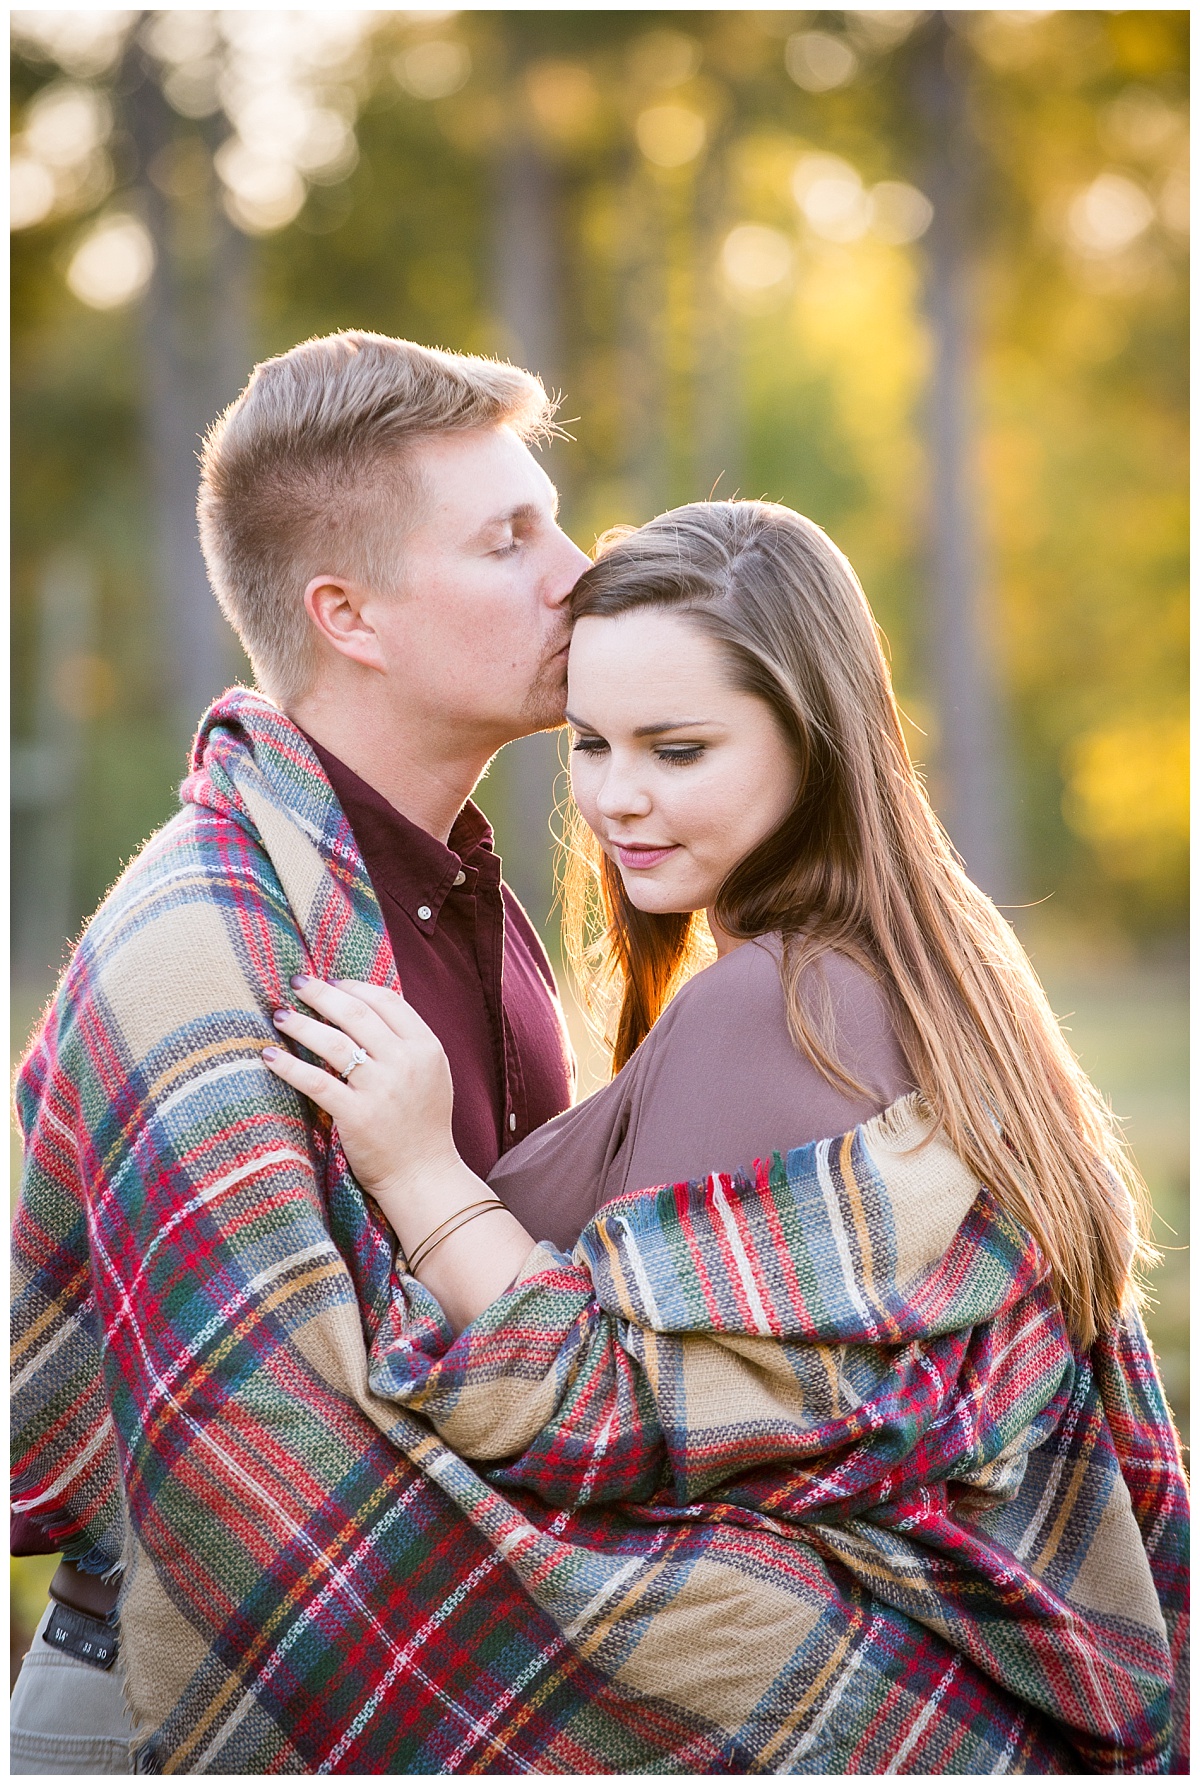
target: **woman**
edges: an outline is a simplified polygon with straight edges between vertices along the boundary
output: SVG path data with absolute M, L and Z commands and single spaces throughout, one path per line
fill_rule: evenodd
M 352 1167 L 394 1225 L 404 1256 L 393 1323 L 375 1347 L 372 1387 L 418 1410 L 540 1529 L 528 1499 L 570 1510 L 553 1521 L 572 1558 L 540 1556 L 543 1575 L 604 1555 L 674 1526 L 688 1535 L 650 1641 L 645 1598 L 626 1606 L 610 1571 L 578 1617 L 564 1588 L 561 1618 L 570 1637 L 620 1656 L 618 1678 L 700 1714 L 709 1703 L 758 1770 L 1052 1771 L 1165 1769 L 1170 1762 L 1174 1569 L 1179 1463 L 1148 1493 L 1128 1435 L 1168 1429 L 1156 1389 L 1149 1396 L 1131 1291 L 1141 1186 L 1109 1114 L 1066 1047 L 1027 960 L 1002 918 L 961 871 L 912 771 L 870 612 L 849 564 L 813 523 L 767 503 L 708 503 L 681 509 L 610 543 L 576 589 L 569 681 L 573 793 L 600 851 L 597 881 L 608 966 L 620 989 L 612 1084 L 506 1155 L 483 1186 L 456 1157 L 451 1140 L 449 1071 L 433 1037 L 394 993 L 297 984 L 324 1022 L 281 1011 L 279 1030 L 345 1074 L 341 1080 L 279 1049 L 267 1063 L 332 1115 Z M 900 1708 L 905 1667 L 940 1709 Z M 693 975 L 705 913 L 717 959 Z M 788 1150 L 787 1163 L 712 1179 Z M 465 1476 L 449 1491 L 469 1510 L 474 1490 Z

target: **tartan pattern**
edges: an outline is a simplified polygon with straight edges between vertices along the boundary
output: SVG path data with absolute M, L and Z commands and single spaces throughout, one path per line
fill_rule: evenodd
M 760 1177 L 642 1192 L 607 1206 L 570 1260 L 538 1247 L 518 1285 L 456 1342 L 361 1197 L 329 1126 L 258 1060 L 293 971 L 396 982 L 384 925 L 345 819 L 303 737 L 262 697 L 236 689 L 206 716 L 180 812 L 132 863 L 87 930 L 19 1077 L 27 1165 L 14 1233 L 14 1472 L 19 1503 L 92 1568 L 124 1565 L 123 1629 L 141 1770 L 197 1772 L 988 1772 L 1159 1771 L 1181 1765 L 1170 1717 L 1171 1656 L 1183 1641 L 1182 1473 L 1151 1355 L 1134 1321 L 1084 1359 L 1070 1354 L 1029 1242 L 933 1143 L 905 1162 L 913 1106 L 836 1143 L 801 1150 Z M 1108 1576 L 1123 1589 L 1116 1610 L 1102 1602 Z
M 403 1275 L 371 1356 L 375 1389 L 423 1413 L 454 1452 L 483 1464 L 488 1482 L 576 1512 L 614 1501 L 655 1529 L 683 1526 L 689 1535 L 672 1557 L 681 1596 L 699 1558 L 717 1559 L 734 1523 L 739 1569 L 762 1566 L 748 1529 L 808 1546 L 831 1567 L 793 1576 L 795 1652 L 782 1656 L 776 1628 L 757 1643 L 760 1682 L 812 1678 L 829 1618 L 841 1615 L 846 1574 L 882 1605 L 939 1633 L 962 1659 L 1062 1728 L 1094 1771 L 1165 1771 L 1172 1746 L 1172 1694 L 1183 1633 L 1186 1508 L 1178 1452 L 1143 1329 L 1135 1312 L 1090 1356 L 1074 1352 L 1035 1243 L 935 1140 L 914 1096 L 850 1135 L 800 1148 L 751 1180 L 725 1177 L 617 1198 L 586 1228 L 572 1261 L 540 1247 L 519 1284 L 455 1340 L 429 1295 Z M 510 1536 L 510 1557 L 560 1624 L 638 1674 L 638 1624 L 646 1616 L 626 1542 L 608 1564 L 610 1594 L 590 1555 L 571 1555 L 591 1528 L 565 1522 L 527 1563 Z M 919 1143 L 919 1183 L 963 1217 L 950 1245 L 909 1198 L 907 1222 L 927 1221 L 925 1256 L 898 1258 L 887 1165 Z M 712 1701 L 713 1653 L 689 1644 L 690 1604 L 672 1638 L 673 1600 L 658 1581 L 659 1640 L 679 1655 L 668 1691 L 684 1703 Z M 477 1483 L 444 1462 L 443 1484 L 474 1518 L 484 1516 Z M 754 1706 L 755 1750 L 768 1752 L 773 1737 Z M 756 1648 L 753 1632 L 741 1630 L 743 1654 Z

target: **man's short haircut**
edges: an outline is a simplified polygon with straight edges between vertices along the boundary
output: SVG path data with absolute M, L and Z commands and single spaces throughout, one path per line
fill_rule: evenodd
M 438 350 L 368 332 L 348 331 L 312 339 L 257 365 L 244 391 L 214 423 L 204 440 L 198 509 L 200 539 L 216 599 L 244 645 L 262 690 L 285 706 L 309 689 L 319 661 L 316 634 L 302 602 L 306 584 L 320 574 L 343 577 L 387 594 L 400 586 L 397 544 L 419 513 L 420 485 L 404 461 L 413 445 L 425 438 L 504 424 L 527 443 L 551 434 L 554 405 L 537 377 L 504 362 Z

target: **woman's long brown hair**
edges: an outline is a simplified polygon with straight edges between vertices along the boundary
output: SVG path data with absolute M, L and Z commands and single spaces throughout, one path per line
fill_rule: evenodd
M 813 1004 L 806 968 L 825 950 L 839 950 L 864 966 L 884 986 L 914 1082 L 949 1143 L 1039 1242 L 1075 1341 L 1087 1347 L 1126 1303 L 1136 1260 L 1152 1256 L 1137 1236 L 1147 1194 L 1114 1117 L 1069 1050 L 1023 947 L 990 899 L 970 881 L 931 807 L 907 751 L 886 663 L 866 599 L 849 562 L 816 524 L 780 505 L 742 501 L 693 504 L 607 537 L 571 598 L 573 618 L 610 617 L 638 608 L 672 609 L 719 644 L 735 685 L 766 700 L 793 742 L 801 772 L 798 797 L 783 823 L 731 871 L 720 890 L 714 912 L 725 931 L 742 939 L 780 931 L 789 1025 L 796 1043 L 833 1082 L 854 1084 L 837 1060 L 826 1014 Z M 562 893 L 568 955 L 592 1005 L 606 980 L 621 997 L 613 1048 L 614 1072 L 625 1063 L 703 954 L 704 914 L 648 915 L 631 906 L 619 873 L 574 813 L 569 818 Z

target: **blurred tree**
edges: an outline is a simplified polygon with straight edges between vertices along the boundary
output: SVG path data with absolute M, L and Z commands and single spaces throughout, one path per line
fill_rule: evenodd
M 71 818 L 81 779 L 84 726 L 90 701 L 112 671 L 96 652 L 95 584 L 90 564 L 69 549 L 52 554 L 44 561 L 38 593 L 37 675 L 32 733 L 11 753 L 11 803 L 23 846 L 15 852 L 13 955 L 17 975 L 37 983 L 58 960 L 77 920 L 72 898 L 77 830 Z
M 197 456 L 204 431 L 243 385 L 252 366 L 247 315 L 247 239 L 230 220 L 214 195 L 212 128 L 183 126 L 159 84 L 154 30 L 131 39 L 115 85 L 119 103 L 117 118 L 126 124 L 137 162 L 136 210 L 147 226 L 154 265 L 141 302 L 143 436 L 147 475 L 155 497 L 156 576 L 161 603 L 160 647 L 165 675 L 167 719 L 182 749 L 191 741 L 198 717 L 244 666 L 237 643 L 213 599 L 197 537 L 196 514 Z
M 539 90 L 527 57 L 518 53 L 508 72 L 504 125 L 493 156 L 491 214 L 491 308 L 497 327 L 497 347 L 503 354 L 537 373 L 551 393 L 560 390 L 563 368 L 562 194 L 559 170 L 541 139 L 529 98 Z M 559 766 L 556 735 L 544 733 L 515 741 L 504 750 L 490 772 L 488 789 L 502 815 L 510 882 L 540 929 L 548 929 L 554 891 L 550 828 Z
M 1007 806 L 1008 783 L 1001 754 L 1002 725 L 996 671 L 984 615 L 977 496 L 977 442 L 972 278 L 976 256 L 978 152 L 969 117 L 968 52 L 942 13 L 935 13 L 921 32 L 914 67 L 913 93 L 920 122 L 922 167 L 933 214 L 927 234 L 925 300 L 932 337 L 932 366 L 927 403 L 929 447 L 929 596 L 925 637 L 939 726 L 934 799 L 973 879 L 999 900 L 1014 897 L 1014 841 Z
M 976 541 L 987 571 L 982 657 L 1010 717 L 1009 804 L 1030 896 L 1050 894 L 1070 919 L 1151 936 L 1180 926 L 1185 906 L 1185 631 L 1186 15 L 1166 12 L 949 13 L 553 12 L 16 14 L 13 75 L 14 715 L 19 741 L 78 726 L 69 925 L 94 903 L 120 861 L 169 809 L 180 764 L 164 655 L 203 606 L 154 556 L 170 460 L 176 480 L 170 565 L 184 564 L 184 487 L 196 435 L 251 360 L 314 332 L 353 324 L 484 352 L 515 348 L 548 367 L 576 443 L 557 442 L 548 460 L 578 539 L 712 489 L 787 500 L 824 524 L 854 560 L 887 633 L 918 757 L 964 759 L 933 666 L 948 629 L 924 622 L 931 518 L 947 495 L 926 424 L 937 350 L 925 304 L 950 203 L 934 189 L 913 86 L 935 34 L 952 34 L 976 147 L 970 334 L 975 347 Z M 98 669 L 70 715 L 46 665 L 45 567 L 64 544 L 91 567 Z M 529 888 L 544 815 L 507 793 L 503 758 L 485 786 L 517 884 Z M 173 387 L 185 360 L 194 393 L 147 431 L 148 393 Z M 154 333 L 160 300 L 175 316 L 175 362 Z M 966 832 L 941 779 L 934 788 L 970 857 Z M 159 107 L 155 149 L 137 108 Z M 142 475 L 149 437 L 160 495 Z

